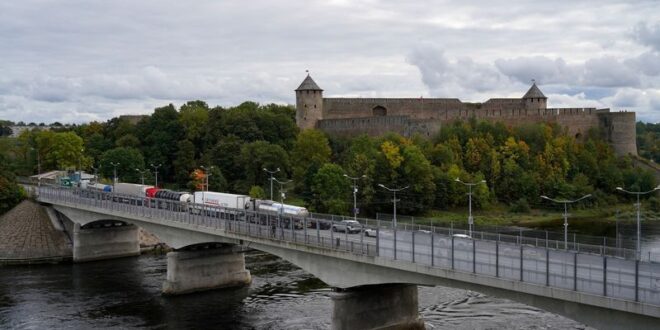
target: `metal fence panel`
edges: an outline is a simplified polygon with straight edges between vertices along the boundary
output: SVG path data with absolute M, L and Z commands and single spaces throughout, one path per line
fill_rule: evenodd
M 574 253 L 558 250 L 549 250 L 549 285 L 560 288 L 569 289 L 574 289 Z
M 635 300 L 635 260 L 627 260 L 616 258 L 609 258 L 607 266 L 607 290 L 608 296 L 631 300 Z
M 603 256 L 594 255 L 578 254 L 577 257 L 577 291 L 601 295 L 603 294 L 603 280 L 604 276 L 603 271 Z
M 528 282 L 544 285 L 546 284 L 546 253 L 544 248 L 530 247 L 526 246 L 523 250 L 523 281 Z

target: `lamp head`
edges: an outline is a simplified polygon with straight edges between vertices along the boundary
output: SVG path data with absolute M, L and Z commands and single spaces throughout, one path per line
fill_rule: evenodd
M 461 181 L 458 177 L 453 181 L 460 182 L 461 182 Z
M 549 200 L 550 198 L 544 195 L 539 196 L 543 199 L 545 199 Z
M 616 190 L 618 190 L 622 191 L 624 189 L 621 187 L 616 187 Z
M 348 178 L 349 176 L 347 174 L 343 174 L 343 176 Z
M 383 188 L 387 188 L 382 184 L 378 184 L 378 186 L 382 187 Z
M 486 183 L 486 180 L 481 180 L 480 183 Z

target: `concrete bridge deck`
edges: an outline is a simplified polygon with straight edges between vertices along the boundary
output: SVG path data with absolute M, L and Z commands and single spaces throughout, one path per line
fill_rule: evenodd
M 598 254 L 482 239 L 452 236 L 436 229 L 422 231 L 394 228 L 388 223 L 374 223 L 370 225 L 377 231 L 376 237 L 366 237 L 362 234 L 335 233 L 331 230 L 308 227 L 313 222 L 332 221 L 307 218 L 288 218 L 289 223 L 300 223 L 303 229 L 279 226 L 287 222 L 275 215 L 262 214 L 241 210 L 210 208 L 200 214 L 189 213 L 187 205 L 169 202 L 164 209 L 149 207 L 143 202 L 128 204 L 113 201 L 113 195 L 90 198 L 83 197 L 74 190 L 48 187 L 41 187 L 38 201 L 51 204 L 54 208 L 82 226 L 99 221 L 112 220 L 135 224 L 157 235 L 171 246 L 177 249 L 196 244 L 214 242 L 242 245 L 274 254 L 299 266 L 332 286 L 346 288 L 388 284 L 444 285 L 469 289 L 512 299 L 567 316 L 598 328 L 615 328 L 634 325 L 636 329 L 657 327 L 660 322 L 660 264 Z

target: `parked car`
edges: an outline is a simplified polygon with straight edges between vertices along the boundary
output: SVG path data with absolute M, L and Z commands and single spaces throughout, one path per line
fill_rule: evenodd
M 368 237 L 376 237 L 377 235 L 377 230 L 373 228 L 365 228 L 364 231 L 364 235 Z
M 354 220 L 343 220 L 338 223 L 333 224 L 332 226 L 332 230 L 336 232 L 358 233 L 362 231 L 362 225 L 358 222 Z
M 454 238 L 458 238 L 471 239 L 471 236 L 470 236 L 466 234 L 454 234 L 452 235 Z
M 331 223 L 330 221 L 326 221 L 314 219 L 310 219 L 312 220 L 308 220 L 308 227 L 311 228 L 316 229 L 318 223 L 319 229 L 324 230 L 330 229 L 331 227 Z

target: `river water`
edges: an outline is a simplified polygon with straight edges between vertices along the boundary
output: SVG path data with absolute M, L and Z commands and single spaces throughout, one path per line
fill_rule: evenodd
M 108 329 L 112 328 L 183 329 L 329 329 L 332 309 L 331 289 L 318 279 L 289 263 L 271 255 L 255 251 L 246 254 L 246 266 L 252 273 L 253 283 L 247 288 L 218 290 L 173 297 L 161 295 L 161 287 L 166 275 L 166 259 L 164 255 L 145 255 L 138 257 L 79 264 L 4 267 L 0 269 L 0 329 Z M 428 329 L 582 329 L 588 328 L 569 319 L 512 301 L 486 296 L 476 292 L 444 287 L 419 287 L 420 313 Z

